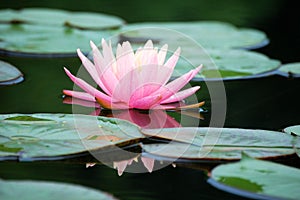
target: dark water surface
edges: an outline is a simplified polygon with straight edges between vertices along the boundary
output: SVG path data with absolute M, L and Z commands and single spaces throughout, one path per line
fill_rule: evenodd
M 18 8 L 34 6 L 54 7 L 75 10 L 102 11 L 120 16 L 129 22 L 142 21 L 185 20 L 195 20 L 210 19 L 228 21 L 240 26 L 246 26 L 261 29 L 267 33 L 271 41 L 270 45 L 259 50 L 271 57 L 280 60 L 284 63 L 300 61 L 300 32 L 299 26 L 300 16 L 298 11 L 291 1 L 270 0 L 262 1 L 244 1 L 232 0 L 227 3 L 216 1 L 171 1 L 154 2 L 148 5 L 136 0 L 128 2 L 115 0 L 111 1 L 35 1 L 1 1 L 0 8 Z M 104 165 L 99 165 L 86 169 L 84 163 L 67 163 L 59 161 L 39 162 L 26 162 L 22 163 L 3 160 L 0 164 L 0 179 L 21 179 L 44 180 L 73 183 L 99 189 L 110 193 L 121 199 L 244 199 L 218 190 L 206 183 L 207 176 L 203 170 L 193 169 L 187 165 L 178 166 L 174 168 L 170 166 L 151 173 L 138 174 L 126 173 L 119 177 L 116 171 Z M 279 130 L 287 126 L 300 123 L 300 106 L 299 101 L 300 79 L 290 79 L 278 76 L 273 76 L 250 80 L 226 81 L 225 86 L 227 94 L 227 111 L 225 127 L 257 128 L 275 130 Z M 25 74 L 25 81 L 19 85 L 0 87 L 0 113 L 36 113 L 40 112 L 61 113 L 72 113 L 72 106 L 62 103 L 62 89 L 72 89 L 73 85 L 63 71 L 63 66 L 67 66 L 74 73 L 80 66 L 79 58 L 23 58 L 0 55 L 0 59 L 8 61 L 18 67 Z M 198 94 L 198 98 L 207 102 L 206 107 L 209 111 L 210 99 L 204 83 L 200 83 L 203 87 Z M 209 112 L 204 115 L 205 119 L 200 122 L 200 126 L 208 126 L 210 117 Z

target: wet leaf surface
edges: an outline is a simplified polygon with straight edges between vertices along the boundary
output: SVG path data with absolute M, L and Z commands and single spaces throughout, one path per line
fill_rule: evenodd
M 5 199 L 16 200 L 21 198 L 24 199 L 38 200 L 42 199 L 49 200 L 64 199 L 85 200 L 83 199 L 96 200 L 107 199 L 111 200 L 116 199 L 112 195 L 98 190 L 78 185 L 54 182 L 38 181 L 27 181 L 21 180 L 23 181 L 13 180 L 0 180 L 0 199 Z
M 297 63 L 290 63 L 282 65 L 279 69 L 280 72 L 286 74 L 286 76 L 296 77 L 300 77 L 300 64 L 299 62 Z
M 162 143 L 152 144 L 147 144 L 143 145 L 143 149 L 148 153 L 158 156 L 191 160 L 209 160 L 213 161 L 222 160 L 227 160 L 227 161 L 240 159 L 243 151 L 252 157 L 264 159 L 273 159 L 277 157 L 285 156 L 295 154 L 294 145 L 294 137 L 284 134 L 280 132 L 261 130 L 221 128 L 171 128 L 162 130 L 154 129 L 150 130 L 144 129 L 142 132 L 148 136 L 164 139 L 171 140 L 171 142 L 166 144 Z
M 123 28 L 124 33 L 123 35 L 124 39 L 128 39 L 132 41 L 140 42 L 144 40 L 152 39 L 162 44 L 165 43 L 169 43 L 176 40 L 179 44 L 182 38 L 183 34 L 193 39 L 205 48 L 253 48 L 263 46 L 267 44 L 267 39 L 266 34 L 258 30 L 242 28 L 238 28 L 228 23 L 212 21 L 202 21 L 200 22 L 166 22 L 156 23 L 152 22 L 131 24 Z M 164 30 L 168 29 L 173 31 L 164 31 Z M 174 32 L 180 32 L 181 34 L 177 34 Z M 162 35 L 162 30 L 164 33 Z
M 23 76 L 22 72 L 21 72 L 14 66 L 6 62 L 0 60 L 0 85 L 7 85 L 16 84 L 22 81 L 23 81 Z
M 279 164 L 266 161 L 258 160 L 252 158 L 244 155 L 242 160 L 236 163 L 220 165 L 213 169 L 211 173 L 211 177 L 208 182 L 219 189 L 235 194 L 240 195 L 246 197 L 258 199 L 299 199 L 300 196 L 298 190 L 300 186 L 300 171 L 299 169 L 286 166 Z
M 56 159 L 96 150 L 114 145 L 129 145 L 137 142 L 144 137 L 139 131 L 139 127 L 126 121 L 103 117 L 96 117 L 84 115 L 56 114 L 35 114 L 31 115 L 17 114 L 0 115 L 0 156 L 2 160 L 13 157 L 20 160 L 26 160 L 28 161 L 37 159 L 39 160 Z

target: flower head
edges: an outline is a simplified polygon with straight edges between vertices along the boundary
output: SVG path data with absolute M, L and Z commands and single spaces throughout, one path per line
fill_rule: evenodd
M 84 90 L 84 92 L 65 90 L 62 92 L 66 95 L 89 101 L 98 102 L 103 108 L 116 109 L 129 109 L 133 108 L 140 109 L 171 109 L 176 108 L 170 103 L 179 102 L 194 93 L 201 87 L 197 86 L 180 91 L 200 70 L 200 66 L 178 78 L 168 83 L 180 55 L 180 48 L 178 48 L 172 56 L 165 62 L 168 45 L 164 45 L 160 50 L 154 48 L 151 39 L 146 43 L 144 47 L 138 49 L 134 52 L 129 42 L 123 42 L 123 45 L 118 44 L 115 57 L 110 43 L 108 44 L 103 38 L 102 43 L 102 53 L 92 41 L 91 44 L 93 55 L 93 64 L 78 48 L 77 53 L 83 65 L 93 79 L 102 90 L 100 91 L 93 87 L 83 80 L 71 74 L 70 71 L 64 68 L 66 73 L 74 83 Z

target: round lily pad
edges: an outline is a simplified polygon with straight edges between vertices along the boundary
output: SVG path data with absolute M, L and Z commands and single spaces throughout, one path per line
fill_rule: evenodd
M 3 53 L 11 53 L 28 54 L 32 56 L 59 56 L 60 53 L 61 56 L 68 55 L 76 56 L 76 49 L 79 48 L 86 53 L 90 51 L 89 41 L 91 40 L 97 43 L 102 38 L 106 38 L 111 36 L 112 32 L 107 30 L 99 31 L 78 30 L 76 29 L 65 27 L 45 26 L 41 25 L 21 24 L 16 25 L 6 24 L 0 24 L 0 48 Z
M 279 69 L 280 72 L 285 74 L 287 76 L 296 77 L 300 77 L 300 62 L 295 62 L 297 63 L 291 63 L 282 65 Z
M 0 23 L 16 23 L 21 21 L 18 18 L 18 11 L 17 11 L 10 9 L 4 9 L 0 10 Z
M 284 129 L 284 132 L 287 133 L 292 134 L 290 135 L 295 135 L 300 136 L 300 125 L 293 125 L 295 126 L 291 126 Z
M 98 30 L 107 29 L 115 29 L 120 27 L 124 24 L 123 20 L 115 16 L 108 15 L 97 13 L 79 12 L 75 12 L 77 13 L 73 13 L 65 22 L 65 25 L 82 29 L 94 29 Z
M 155 23 L 153 22 L 130 24 L 122 28 L 123 33 L 122 36 L 127 39 L 133 42 L 139 42 L 150 39 L 157 41 L 161 43 L 170 43 L 171 41 L 180 43 L 178 35 L 173 33 L 175 31 L 184 34 L 197 42 L 205 48 L 248 48 L 246 49 L 257 48 L 265 45 L 269 42 L 264 32 L 258 30 L 242 28 L 238 28 L 228 23 L 212 21 L 199 21 L 197 22 L 157 22 Z M 174 31 L 166 31 L 166 29 L 172 30 Z
M 173 141 L 167 144 L 162 143 L 152 144 L 147 144 L 143 145 L 143 149 L 147 152 L 153 155 L 162 156 L 168 158 L 179 158 L 187 160 L 206 160 L 214 161 L 227 160 L 227 161 L 240 159 L 242 152 L 244 152 L 253 157 L 263 159 L 273 159 L 282 156 L 295 154 L 294 145 L 294 139 L 292 136 L 279 132 L 263 130 L 240 129 L 226 128 L 221 129 L 219 128 L 169 128 L 171 129 L 153 130 L 142 130 L 145 135 L 169 140 Z
M 34 24 L 47 25 L 62 26 L 66 25 L 82 29 L 108 29 L 117 28 L 123 25 L 124 21 L 118 17 L 105 14 L 96 13 L 88 12 L 74 12 L 57 9 L 47 8 L 25 8 L 19 11 L 8 9 L 0 10 L 0 22 L 13 23 L 23 23 Z
M 203 67 L 199 74 L 197 74 L 193 80 L 202 79 L 230 79 L 253 78 L 262 74 L 266 73 L 271 72 L 276 69 L 280 66 L 280 61 L 271 59 L 264 55 L 260 53 L 242 50 L 237 50 L 229 49 L 225 51 L 223 50 L 211 49 L 207 49 L 205 53 L 200 53 L 196 50 L 190 49 L 184 46 L 182 49 L 182 58 L 178 62 L 175 68 L 173 76 L 179 76 L 184 74 L 193 69 L 203 63 Z
M 299 169 L 279 164 L 266 161 L 258 160 L 251 158 L 247 156 L 243 156 L 243 159 L 239 162 L 230 164 L 226 164 L 220 165 L 213 169 L 211 173 L 211 178 L 207 181 L 215 187 L 221 190 L 246 197 L 256 199 L 299 199 L 300 196 L 298 191 L 300 186 L 300 171 Z
M 8 114 L 4 115 L 0 115 L 0 159 L 4 160 L 13 158 L 25 161 L 36 160 L 61 159 L 69 156 L 73 156 L 90 151 L 98 150 L 105 147 L 124 145 L 137 142 L 144 137 L 139 131 L 139 127 L 126 121 L 112 118 L 98 117 L 83 115 L 59 114 L 34 114 L 30 115 L 20 114 Z
M 29 200 L 42 200 L 40 199 L 49 200 L 64 199 L 83 200 L 87 199 L 92 200 L 111 200 L 116 199 L 112 195 L 98 190 L 77 185 L 68 183 L 69 184 L 63 183 L 54 182 L 38 181 L 27 181 L 21 180 L 23 181 L 13 180 L 0 180 L 0 199 L 6 199 L 15 200 L 20 199 Z
M 20 72 L 17 68 L 10 64 L 6 62 L 0 60 L 0 85 L 7 85 L 16 84 L 21 82 L 24 80 L 22 72 Z

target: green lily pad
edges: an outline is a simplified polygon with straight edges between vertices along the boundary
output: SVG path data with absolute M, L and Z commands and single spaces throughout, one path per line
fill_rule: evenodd
M 296 62 L 298 63 L 291 63 L 282 65 L 279 69 L 280 72 L 287 74 L 287 76 L 298 77 L 300 77 L 300 62 Z
M 242 160 L 236 163 L 220 165 L 213 169 L 211 173 L 211 177 L 208 182 L 219 189 L 232 193 L 246 197 L 250 198 L 259 199 L 299 199 L 300 197 L 299 191 L 300 183 L 300 170 L 296 168 L 289 167 L 284 165 L 274 163 L 266 161 L 258 160 L 251 158 L 247 156 L 243 156 Z
M 89 41 L 91 40 L 96 43 L 102 39 L 111 36 L 112 32 L 103 30 L 104 31 L 97 31 L 79 30 L 71 28 L 63 27 L 48 26 L 25 24 L 12 25 L 10 24 L 0 24 L 0 50 L 5 51 L 19 53 L 25 53 L 35 55 L 42 55 L 46 56 L 58 54 L 67 54 L 76 55 L 76 49 L 79 48 L 86 53 L 90 51 Z
M 182 53 L 183 57 L 178 62 L 175 68 L 174 76 L 179 76 L 193 69 L 203 63 L 203 68 L 198 75 L 195 76 L 194 81 L 200 78 L 211 79 L 217 78 L 229 79 L 233 79 L 250 77 L 254 77 L 264 73 L 270 72 L 276 69 L 281 65 L 280 61 L 271 59 L 264 55 L 260 53 L 247 51 L 243 50 L 227 50 L 207 49 L 207 54 L 204 53 L 202 54 L 194 50 L 184 46 L 182 49 Z
M 169 128 L 171 129 L 153 130 L 142 130 L 145 135 L 169 140 L 173 141 L 167 144 L 162 143 L 152 144 L 147 144 L 143 145 L 143 149 L 152 154 L 165 157 L 198 160 L 237 160 L 241 158 L 241 153 L 244 152 L 253 157 L 264 159 L 271 159 L 283 156 L 295 154 L 295 151 L 293 147 L 294 143 L 294 137 L 280 132 L 261 130 L 242 129 L 224 128 L 223 129 L 217 128 Z
M 294 135 L 300 136 L 300 125 L 296 125 L 288 127 L 283 130 L 284 132 L 289 134 Z
M 22 72 L 20 72 L 17 68 L 10 64 L 6 62 L 0 60 L 0 85 L 7 85 L 16 84 L 23 81 L 24 80 Z
M 79 12 L 75 12 L 77 13 L 73 13 L 71 17 L 70 17 L 65 21 L 65 25 L 69 25 L 69 26 L 78 28 L 83 29 L 93 29 L 97 30 L 108 29 L 115 29 L 120 27 L 124 24 L 123 20 L 115 16 L 108 15 L 97 13 Z
M 17 17 L 18 15 L 16 10 L 8 9 L 4 9 L 0 10 L 0 23 L 17 23 L 18 21 L 18 17 Z
M 111 200 L 116 199 L 112 195 L 98 190 L 85 187 L 73 184 L 68 184 L 55 182 L 37 181 L 33 181 L 1 180 L 0 178 L 0 199 L 5 199 L 16 200 L 22 198 L 22 199 L 39 200 L 43 199 L 46 200 L 67 199 L 80 200 L 88 199 L 91 200 L 102 200 L 106 199 Z
M 283 130 L 284 132 L 294 136 L 296 136 L 294 142 L 294 148 L 298 156 L 300 157 L 300 139 L 299 141 L 300 133 L 300 125 L 296 125 L 288 127 Z
M 19 22 L 20 23 L 47 25 L 62 26 L 66 25 L 82 29 L 108 29 L 117 28 L 123 25 L 124 21 L 120 18 L 113 16 L 104 14 L 88 12 L 72 12 L 63 10 L 47 8 L 25 8 L 19 11 L 8 9 L 0 10 L 0 22 L 13 23 Z
M 13 157 L 20 160 L 37 160 L 58 159 L 82 153 L 89 151 L 99 150 L 100 148 L 109 147 L 115 145 L 120 146 L 127 145 L 138 142 L 141 138 L 145 137 L 140 133 L 140 128 L 137 126 L 126 121 L 117 119 L 82 115 L 60 114 L 34 114 L 30 115 L 20 114 L 7 114 L 5 115 L 0 115 L 0 159 L 4 159 Z
M 175 31 L 186 35 L 190 37 L 201 45 L 205 48 L 253 48 L 262 46 L 266 45 L 268 40 L 265 34 L 258 30 L 242 28 L 238 28 L 228 23 L 212 21 L 201 21 L 197 22 L 155 22 L 157 23 L 152 22 L 131 24 L 123 27 L 122 31 L 123 31 L 122 35 L 124 39 L 129 40 L 133 42 L 141 42 L 142 40 L 146 40 L 151 39 L 160 43 L 170 43 L 176 41 L 179 45 L 182 40 L 182 36 L 174 32 Z M 174 31 L 167 31 L 167 29 L 172 30 Z

